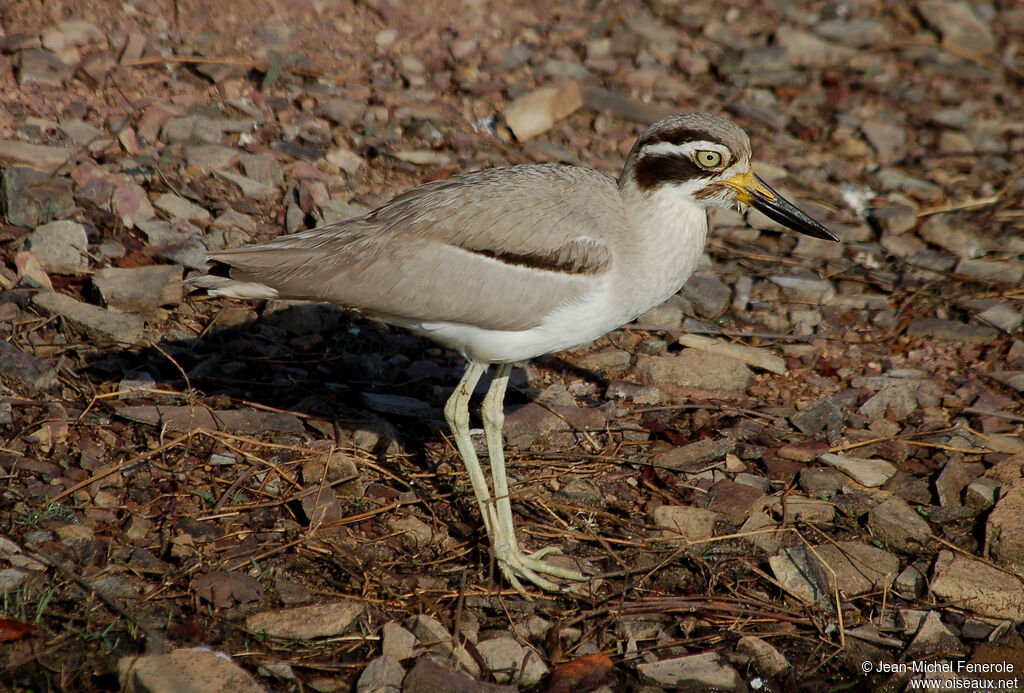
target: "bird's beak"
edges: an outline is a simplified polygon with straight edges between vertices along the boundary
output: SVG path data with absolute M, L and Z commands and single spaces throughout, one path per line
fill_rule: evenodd
M 738 201 L 753 207 L 771 219 L 795 231 L 813 237 L 835 241 L 840 241 L 832 232 L 783 197 L 769 186 L 763 179 L 752 172 L 746 172 L 734 176 L 722 182 L 734 190 Z

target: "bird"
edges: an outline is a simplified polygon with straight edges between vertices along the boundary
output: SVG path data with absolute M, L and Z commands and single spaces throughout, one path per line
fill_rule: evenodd
M 676 293 L 696 269 L 706 243 L 709 207 L 752 207 L 785 227 L 812 237 L 839 241 L 831 231 L 788 201 L 752 170 L 750 139 L 741 127 L 726 117 L 704 111 L 673 114 L 647 127 L 631 147 L 618 178 L 588 167 L 557 164 L 531 164 L 483 169 L 428 182 L 400 195 L 367 214 L 252 245 L 208 253 L 207 273 L 187 280 L 191 289 L 205 290 L 209 295 L 245 299 L 294 299 L 328 302 L 418 334 L 460 353 L 469 363 L 443 411 L 469 478 L 496 563 L 512 588 L 529 599 L 523 581 L 549 592 L 566 592 L 570 582 L 588 579 L 583 573 L 544 560 L 558 545 L 525 553 L 516 536 L 503 450 L 504 398 L 513 364 L 588 343 L 629 322 Z M 496 369 L 480 407 L 491 477 L 489 484 L 471 439 L 469 401 L 481 377 L 492 364 Z

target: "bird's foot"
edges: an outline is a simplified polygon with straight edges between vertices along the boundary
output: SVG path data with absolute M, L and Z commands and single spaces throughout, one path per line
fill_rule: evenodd
M 530 554 L 524 554 L 517 545 L 503 551 L 496 551 L 496 559 L 503 574 L 514 589 L 523 596 L 530 599 L 523 586 L 522 579 L 546 591 L 553 592 L 568 592 L 568 586 L 557 584 L 541 575 L 549 575 L 563 580 L 584 581 L 589 578 L 577 570 L 554 565 L 541 559 L 548 554 L 561 551 L 560 547 L 552 546 L 546 547 Z

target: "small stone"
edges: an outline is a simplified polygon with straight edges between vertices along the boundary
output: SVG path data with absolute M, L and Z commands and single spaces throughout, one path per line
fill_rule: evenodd
M 956 266 L 955 273 L 969 277 L 976 280 L 991 283 L 1001 283 L 1020 284 L 1024 276 L 1024 265 L 1019 263 L 1002 261 L 991 261 L 971 259 L 962 259 Z
M 867 524 L 876 540 L 900 550 L 917 551 L 930 540 L 931 529 L 927 522 L 902 499 L 892 496 L 870 510 L 868 514 Z
M 750 657 L 753 669 L 764 676 L 781 678 L 792 666 L 787 657 L 766 641 L 758 637 L 748 635 L 740 638 L 735 645 L 737 651 Z
M 902 160 L 906 155 L 906 146 L 907 132 L 905 127 L 900 123 L 889 120 L 867 120 L 861 123 L 861 129 L 865 136 L 876 152 L 880 161 L 889 163 Z
M 814 460 L 827 451 L 829 447 L 825 442 L 812 439 L 785 445 L 777 450 L 777 454 L 781 457 L 801 462 L 809 462 Z
M 211 215 L 207 210 L 183 198 L 172 193 L 163 193 L 153 201 L 154 206 L 174 218 L 185 219 L 195 222 L 202 223 L 210 221 Z
M 249 199 L 260 200 L 269 200 L 275 198 L 278 192 L 277 188 L 239 174 L 230 171 L 218 170 L 214 170 L 214 175 L 230 182 L 238 186 L 243 196 Z
M 62 294 L 47 291 L 36 294 L 32 300 L 34 305 L 51 315 L 59 315 L 74 329 L 85 334 L 98 346 L 138 344 L 142 340 L 144 323 L 138 316 L 117 313 L 87 304 Z
M 661 536 L 674 545 L 684 545 L 690 542 L 698 541 L 711 538 L 714 534 L 714 526 L 721 516 L 710 510 L 686 506 L 663 505 L 656 508 L 653 513 L 653 519 L 655 526 L 662 530 Z
M 515 681 L 524 658 L 525 652 L 524 648 L 511 636 L 501 636 L 496 638 L 481 641 L 476 644 L 476 648 L 487 667 L 492 673 L 498 683 L 507 683 Z
M 838 469 L 852 478 L 861 485 L 871 488 L 880 486 L 890 479 L 897 471 L 896 467 L 885 460 L 870 458 L 859 458 L 829 453 L 820 455 L 819 460 Z
M 316 113 L 339 125 L 350 126 L 362 123 L 367 109 L 366 105 L 362 100 L 340 97 L 334 97 L 319 105 L 316 109 Z
M 918 218 L 914 210 L 908 207 L 896 206 L 878 207 L 870 209 L 870 220 L 884 233 L 899 235 L 911 230 L 916 226 Z
M 977 318 L 1007 333 L 1013 333 L 1019 328 L 1024 320 L 1024 316 L 1005 302 L 997 302 L 982 312 L 978 313 Z
M 175 265 L 153 265 L 133 268 L 103 268 L 94 275 L 92 280 L 107 306 L 122 311 L 150 315 L 162 306 L 172 306 L 180 304 L 183 298 L 182 277 L 182 267 Z
M 666 303 L 664 303 L 649 310 L 637 318 L 636 323 L 641 327 L 647 329 L 664 331 L 677 329 L 682 325 L 683 311 L 679 307 Z
M 724 661 L 717 652 L 708 652 L 652 662 L 643 662 L 637 665 L 637 671 L 642 681 L 660 686 L 683 690 L 746 691 L 746 686 L 738 672 Z
M 998 249 L 995 241 L 968 227 L 962 218 L 949 214 L 936 214 L 926 218 L 918 231 L 919 236 L 926 241 L 942 248 L 962 259 L 971 259 L 979 257 L 990 251 Z
M 180 219 L 169 222 L 155 219 L 148 221 L 138 221 L 135 226 L 146 235 L 148 243 L 156 256 L 195 269 L 205 269 L 208 251 L 206 239 L 202 231 L 187 221 Z
M 414 634 L 397 622 L 390 621 L 382 628 L 382 655 L 401 661 L 405 660 L 415 655 L 416 651 L 417 639 Z
M 0 340 L 0 379 L 18 392 L 28 395 L 32 395 L 52 389 L 58 384 L 56 365 L 48 361 L 23 352 L 13 344 Z
M 929 202 L 937 202 L 943 199 L 944 193 L 942 188 L 931 181 L 911 175 L 900 169 L 892 167 L 883 167 L 875 175 L 879 185 L 885 191 L 901 192 L 914 199 Z
M 62 87 L 72 76 L 73 70 L 52 52 L 38 48 L 30 48 L 19 52 L 17 59 L 17 80 L 20 85 L 35 84 L 45 87 L 56 88 Z
M 217 144 L 201 144 L 185 146 L 182 151 L 188 166 L 192 173 L 208 173 L 215 170 L 228 168 L 233 166 L 240 160 L 241 152 L 236 148 L 228 147 Z
M 346 147 L 336 147 L 328 151 L 325 157 L 327 160 L 350 175 L 354 175 L 364 163 L 363 157 L 356 152 Z
M 60 121 L 60 129 L 67 139 L 79 146 L 85 148 L 93 154 L 98 154 L 114 145 L 114 139 L 108 136 L 98 128 L 84 121 L 77 119 L 68 119 Z
M 849 597 L 888 589 L 899 572 L 900 566 L 899 558 L 887 551 L 858 541 L 845 541 L 834 544 L 826 544 L 815 547 L 816 556 L 828 566 L 830 574 L 834 576 L 836 586 L 844 596 Z
M 629 352 L 618 349 L 606 349 L 601 351 L 588 354 L 580 358 L 575 362 L 578 367 L 594 371 L 598 373 L 620 372 L 629 368 L 632 358 Z
M 720 279 L 716 275 L 708 273 L 697 273 L 690 277 L 684 285 L 681 291 L 682 295 L 691 301 L 698 314 L 702 317 L 710 319 L 716 318 L 724 313 L 730 302 L 732 293 L 729 287 Z
M 81 273 L 89 269 L 88 239 L 85 227 L 80 223 L 72 221 L 55 221 L 37 228 L 27 236 L 28 247 L 39 261 L 45 271 L 56 274 L 73 275 Z
M 246 618 L 245 625 L 246 630 L 254 634 L 264 633 L 272 637 L 284 639 L 303 640 L 341 635 L 347 632 L 354 621 L 363 612 L 363 605 L 353 601 L 339 601 L 335 602 L 280 610 L 257 613 Z
M 236 664 L 227 656 L 205 648 L 181 648 L 162 655 L 135 655 L 123 657 L 118 661 L 118 676 L 123 691 L 155 693 L 169 691 L 189 691 L 193 693 L 221 693 L 225 691 L 236 693 L 264 693 L 264 688 L 247 672 Z
M 833 397 L 829 395 L 817 400 L 790 417 L 791 422 L 803 433 L 810 436 L 826 431 L 830 440 L 840 432 L 844 419 L 842 411 L 836 403 Z
M 986 534 L 985 541 L 986 553 L 1001 565 L 1005 566 L 1019 575 L 1024 574 L 1024 481 L 1018 480 L 1011 484 L 989 515 L 986 524 Z
M 813 279 L 804 277 L 776 275 L 769 277 L 770 281 L 783 289 L 783 293 L 794 300 L 820 304 L 827 304 L 836 296 L 834 287 L 829 280 Z
M 918 405 L 915 395 L 915 387 L 907 383 L 898 383 L 883 388 L 863 404 L 858 411 L 869 423 L 885 417 L 895 421 L 901 421 L 905 419 L 917 409 Z
M 579 83 L 571 80 L 538 88 L 527 93 L 508 104 L 503 111 L 503 117 L 517 139 L 522 142 L 548 130 L 561 120 L 574 112 L 583 105 L 583 101 Z
M 380 656 L 371 660 L 361 672 L 355 687 L 356 693 L 399 693 L 406 673 L 398 660 L 388 656 Z
M 982 344 L 996 340 L 1000 334 L 996 329 L 985 326 L 961 323 L 954 320 L 931 318 L 921 318 L 913 322 L 907 327 L 906 334 L 912 337 L 934 338 L 938 340 L 971 344 Z
M 76 208 L 71 180 L 65 177 L 52 175 L 38 169 L 21 166 L 10 166 L 4 171 L 1 194 L 3 199 L 5 219 L 12 225 L 28 227 L 36 227 L 58 219 L 65 219 L 71 216 Z
M 780 586 L 788 592 L 807 604 L 826 610 L 832 610 L 832 578 L 822 564 L 806 546 L 799 546 L 783 549 L 769 558 L 769 565 Z
M 668 452 L 656 456 L 652 462 L 653 467 L 681 471 L 694 472 L 708 463 L 721 458 L 735 448 L 735 442 L 726 438 L 715 439 L 707 438 L 695 442 L 677 447 Z
M 833 504 L 827 501 L 816 499 L 804 498 L 793 495 L 785 497 L 783 502 L 784 516 L 787 522 L 801 521 L 810 524 L 831 522 L 835 516 L 835 508 Z
M 923 660 L 934 656 L 949 657 L 962 657 L 965 653 L 965 648 L 956 635 L 942 622 L 938 611 L 928 611 L 924 615 L 913 639 L 907 647 L 905 655 L 909 661 Z
M 149 201 L 145 190 L 138 184 L 131 182 L 127 182 L 117 185 L 111 197 L 111 204 L 112 210 L 120 219 L 124 226 L 130 228 L 136 225 L 136 223 L 151 220 L 155 217 L 156 213 Z
M 845 18 L 820 21 L 814 27 L 814 32 L 820 36 L 846 45 L 861 48 L 882 44 L 892 40 L 892 33 L 884 21 L 876 19 L 855 19 L 843 17 Z
M 973 54 L 983 56 L 995 50 L 996 41 L 990 26 L 978 16 L 968 3 L 960 0 L 918 0 L 917 8 L 925 22 L 939 32 L 943 44 Z
M 923 593 L 925 582 L 925 572 L 915 564 L 911 564 L 899 574 L 893 584 L 894 589 L 902 596 L 907 599 L 914 600 L 920 597 Z
M 930 591 L 937 599 L 947 603 L 956 603 L 959 608 L 995 618 L 1007 619 L 1015 623 L 1024 622 L 1024 586 L 1018 578 L 978 560 L 944 551 L 936 559 L 934 577 L 930 585 Z
M 753 373 L 745 364 L 738 360 L 722 356 L 716 356 L 697 349 L 685 348 L 677 354 L 665 356 L 654 356 L 642 355 L 638 356 L 636 369 L 643 379 L 654 385 L 667 384 L 713 390 L 744 391 L 753 381 Z
M 19 164 L 25 164 L 52 174 L 56 169 L 68 163 L 75 155 L 73 150 L 65 147 L 34 144 L 15 140 L 0 139 L 0 162 L 11 162 Z

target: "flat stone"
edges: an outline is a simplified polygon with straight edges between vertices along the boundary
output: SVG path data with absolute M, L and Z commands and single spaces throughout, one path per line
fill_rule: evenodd
M 652 662 L 643 662 L 637 665 L 637 671 L 642 681 L 650 684 L 684 690 L 708 690 L 745 692 L 747 688 L 738 672 L 731 666 L 716 652 L 708 652 Z
M 698 314 L 702 317 L 711 319 L 716 318 L 724 313 L 730 302 L 732 297 L 731 289 L 716 275 L 704 272 L 695 274 L 688 279 L 681 290 L 682 295 L 691 301 Z
M 865 136 L 876 152 L 879 160 L 886 163 L 901 161 L 906 155 L 907 130 L 905 126 L 895 121 L 879 119 L 873 119 L 862 122 L 860 127 Z
M 466 672 L 475 677 L 479 677 L 481 672 L 478 663 L 469 653 L 464 645 L 453 640 L 452 636 L 437 619 L 424 614 L 420 614 L 406 619 L 405 626 L 414 633 L 423 647 L 447 657 L 454 657 L 454 661 Z M 408 690 L 408 680 L 406 680 L 406 690 Z
M 926 23 L 938 31 L 944 45 L 982 56 L 995 50 L 996 41 L 990 26 L 976 14 L 968 3 L 957 0 L 918 0 L 917 8 Z
M 18 53 L 17 60 L 17 80 L 20 85 L 35 84 L 45 87 L 54 88 L 62 87 L 72 76 L 73 72 L 71 68 L 52 52 L 38 48 L 29 48 Z
M 784 516 L 787 522 L 801 521 L 810 524 L 831 522 L 835 516 L 835 508 L 833 504 L 825 500 L 806 498 L 795 495 L 790 495 L 785 498 L 783 502 Z
M 836 297 L 835 289 L 830 281 L 803 277 L 774 275 L 769 277 L 770 281 L 780 287 L 785 295 L 794 300 L 820 304 L 826 304 Z
M 938 611 L 927 611 L 924 616 L 914 638 L 907 647 L 905 654 L 907 661 L 919 661 L 933 656 L 948 657 L 963 657 L 966 653 L 964 646 L 957 635 L 944 624 Z
M 264 634 L 276 638 L 296 640 L 306 640 L 345 634 L 363 611 L 363 605 L 357 602 L 344 600 L 331 603 L 304 606 L 287 609 L 257 613 L 246 618 L 245 627 L 248 632 L 255 634 Z
M 890 418 L 895 421 L 901 421 L 905 419 L 917 409 L 918 405 L 915 395 L 916 388 L 911 383 L 897 383 L 883 388 L 864 403 L 858 411 L 869 423 L 885 417 Z
M 836 585 L 842 595 L 849 597 L 888 589 L 900 571 L 900 559 L 893 554 L 880 548 L 856 541 L 845 541 L 834 544 L 823 544 L 814 548 L 817 555 L 831 570 L 835 577 Z
M 842 411 L 832 396 L 828 395 L 817 400 L 790 417 L 791 423 L 806 435 L 812 436 L 827 431 L 829 439 L 840 433 L 844 418 Z
M 561 83 L 549 85 L 535 89 L 514 100 L 505 107 L 503 114 L 505 121 L 519 141 L 529 139 L 551 128 L 560 120 L 571 114 L 583 105 L 582 93 L 578 81 L 567 81 Z
M 721 458 L 735 448 L 735 442 L 726 438 L 713 439 L 707 438 L 674 448 L 667 452 L 656 456 L 652 461 L 652 466 L 678 471 L 693 472 L 713 461 Z
M 880 19 L 857 19 L 845 18 L 828 20 L 816 23 L 813 28 L 814 33 L 824 38 L 854 47 L 868 47 L 892 41 L 892 34 L 887 24 Z
M 360 674 L 355 687 L 356 693 L 401 693 L 402 683 L 406 673 L 399 660 L 388 656 L 381 656 L 373 659 L 369 662 Z
M 318 105 L 314 111 L 319 115 L 325 117 L 338 125 L 351 126 L 362 122 L 367 109 L 366 104 L 361 100 L 352 98 L 334 97 Z
M 752 485 L 741 483 L 737 474 L 737 480 L 725 479 L 716 482 L 711 488 L 709 493 L 710 501 L 708 509 L 723 516 L 735 525 L 741 525 L 752 513 L 759 512 L 764 505 L 766 488 L 767 484 L 759 488 Z M 762 477 L 756 477 L 766 482 Z
M 914 199 L 929 202 L 937 202 L 943 199 L 944 191 L 940 186 L 929 180 L 911 175 L 900 169 L 892 167 L 883 167 L 875 175 L 879 185 L 886 191 L 895 191 L 903 193 Z
M 792 27 L 784 22 L 777 27 L 775 40 L 783 49 L 790 65 L 797 67 L 819 68 L 841 64 L 849 60 L 856 54 L 854 50 Z
M 1019 371 L 997 371 L 990 374 L 993 379 L 1020 392 L 1024 392 L 1024 370 Z
M 579 358 L 576 362 L 576 366 L 600 373 L 615 372 L 620 372 L 629 368 L 632 358 L 629 352 L 618 349 L 606 349 L 601 351 L 588 354 Z
M 673 330 L 678 329 L 682 325 L 683 317 L 683 310 L 677 306 L 666 303 L 663 303 L 650 309 L 636 319 L 636 323 L 641 327 L 652 330 Z
M 923 594 L 925 582 L 925 573 L 923 569 L 912 563 L 904 569 L 897 577 L 893 584 L 894 589 L 905 598 L 913 600 L 918 598 Z
M 697 349 L 687 348 L 677 354 L 665 356 L 640 355 L 637 360 L 636 370 L 644 380 L 654 385 L 667 384 L 712 390 L 743 391 L 753 382 L 753 372 L 743 363 L 735 359 L 721 356 L 715 356 Z
M 1013 333 L 1019 328 L 1024 320 L 1024 316 L 1005 302 L 997 302 L 977 315 L 977 318 L 1007 333 Z
M 50 390 L 59 384 L 57 369 L 55 364 L 22 351 L 13 344 L 0 340 L 0 379 L 16 391 L 25 395 L 32 395 Z
M 138 223 L 154 219 L 156 213 L 152 206 L 144 189 L 136 183 L 128 181 L 117 185 L 111 197 L 111 203 L 112 211 L 118 216 L 125 227 L 130 228 Z
M 999 249 L 997 243 L 992 239 L 968 227 L 964 218 L 948 214 L 936 214 L 926 218 L 919 228 L 918 233 L 922 239 L 946 250 L 962 259 L 971 259 L 979 257 L 991 251 Z
M 56 169 L 72 160 L 75 155 L 73 150 L 65 147 L 34 144 L 17 140 L 0 139 L 0 162 L 6 162 L 18 164 L 25 164 L 52 174 Z
M 121 268 L 107 267 L 97 271 L 92 280 L 107 306 L 121 311 L 151 316 L 160 306 L 172 306 L 180 304 L 183 298 L 182 275 L 182 267 L 177 265 L 153 265 L 133 268 Z
M 88 239 L 85 227 L 78 222 L 64 220 L 52 222 L 37 228 L 27 236 L 27 245 L 39 261 L 44 270 L 52 274 L 77 275 L 89 269 Z
M 200 144 L 185 146 L 182 150 L 186 163 L 193 173 L 208 173 L 215 170 L 228 168 L 233 166 L 240 160 L 241 151 L 236 148 L 215 144 Z
M 248 434 L 264 432 L 300 432 L 304 428 L 300 420 L 292 414 L 284 412 L 268 412 L 243 409 L 231 410 L 212 410 L 202 406 L 148 405 L 136 405 L 116 407 L 117 415 L 130 420 L 156 426 L 163 426 L 172 431 L 188 431 L 198 427 L 225 431 L 238 434 Z
M 824 453 L 826 453 L 829 448 L 828 444 L 818 440 L 810 439 L 794 443 L 790 443 L 779 448 L 776 452 L 780 457 L 801 462 L 809 462 L 819 458 Z
M 202 231 L 184 219 L 176 219 L 171 222 L 155 219 L 147 221 L 138 221 L 135 226 L 146 235 L 148 243 L 156 256 L 195 269 L 205 269 L 208 251 L 206 239 Z
M 722 517 L 710 510 L 688 506 L 663 505 L 656 508 L 653 513 L 653 518 L 655 526 L 662 530 L 661 535 L 664 539 L 668 539 L 674 545 L 682 545 L 711 538 L 714 534 L 715 523 Z
M 452 670 L 437 663 L 429 656 L 421 656 L 403 680 L 402 693 L 438 693 L 443 691 L 447 693 L 516 693 L 519 686 L 487 683 L 479 681 L 463 672 Z
M 63 294 L 47 291 L 36 294 L 32 300 L 33 304 L 49 315 L 60 315 L 72 329 L 87 336 L 94 344 L 101 346 L 138 344 L 142 340 L 144 321 L 137 316 L 117 313 L 79 301 Z
M 986 520 L 986 536 L 985 541 L 986 553 L 998 563 L 1020 575 L 1024 575 L 1024 480 L 1017 480 L 1011 484 L 1001 499 L 1000 498 Z
M 527 651 L 512 637 L 507 635 L 476 642 L 476 648 L 486 666 L 492 673 L 498 683 L 518 682 L 518 674 Z
M 95 126 L 79 119 L 66 119 L 60 121 L 60 129 L 67 139 L 79 146 L 85 148 L 93 154 L 98 154 L 114 145 L 114 139 Z
M 954 272 L 976 280 L 991 283 L 1003 283 L 1020 284 L 1024 276 L 1024 265 L 1015 262 L 969 259 L 962 259 L 957 265 Z
M 10 166 L 4 172 L 1 193 L 3 199 L 5 219 L 12 225 L 27 227 L 36 227 L 52 221 L 71 217 L 76 208 L 72 182 L 69 178 L 58 176 L 33 168 L 21 166 Z
M 890 545 L 899 550 L 917 551 L 929 541 L 931 533 L 930 525 L 902 499 L 891 496 L 869 511 L 867 522 L 874 538 L 886 545 Z
M 210 221 L 211 215 L 207 210 L 183 198 L 172 193 L 163 193 L 153 201 L 154 206 L 172 217 L 201 223 Z
M 175 691 L 188 691 L 192 693 L 222 693 L 227 690 L 236 693 L 264 693 L 264 688 L 247 672 L 232 661 L 228 656 L 201 647 L 197 648 L 181 648 L 162 655 L 137 655 L 122 657 L 118 662 L 118 675 L 122 689 L 127 693 L 169 693 Z
M 364 406 L 373 411 L 398 416 L 416 418 L 429 418 L 438 416 L 440 412 L 434 407 L 420 400 L 410 397 L 386 393 L 362 392 L 361 397 Z
M 999 333 L 996 329 L 986 326 L 962 323 L 952 320 L 933 318 L 921 318 L 913 322 L 907 327 L 906 334 L 912 337 L 932 338 L 944 341 L 978 344 L 988 343 L 998 338 Z
M 1018 578 L 983 562 L 961 555 L 943 551 L 936 561 L 935 574 L 930 586 L 930 591 L 940 601 L 956 604 L 958 608 L 996 618 L 1007 619 L 1016 624 L 1024 622 L 1024 586 Z
M 901 235 L 912 229 L 916 226 L 918 218 L 916 212 L 912 208 L 900 206 L 888 206 L 884 207 L 875 207 L 870 210 L 870 219 L 883 233 Z
M 408 659 L 416 653 L 417 639 L 415 635 L 396 621 L 390 621 L 382 628 L 382 654 L 386 657 L 390 657 L 396 660 L 401 661 Z
M 787 657 L 766 641 L 756 636 L 747 635 L 740 638 L 736 644 L 736 650 L 740 653 L 748 656 L 755 671 L 764 676 L 780 678 L 786 674 L 792 666 Z
M 884 460 L 872 458 L 860 458 L 830 453 L 824 453 L 817 459 L 838 469 L 852 478 L 860 485 L 873 488 L 880 486 L 890 479 L 897 471 L 895 466 Z
M 806 546 L 798 546 L 784 549 L 769 558 L 769 565 L 777 581 L 782 588 L 805 603 L 826 611 L 833 611 L 832 596 L 833 592 L 831 577 L 822 564 Z

